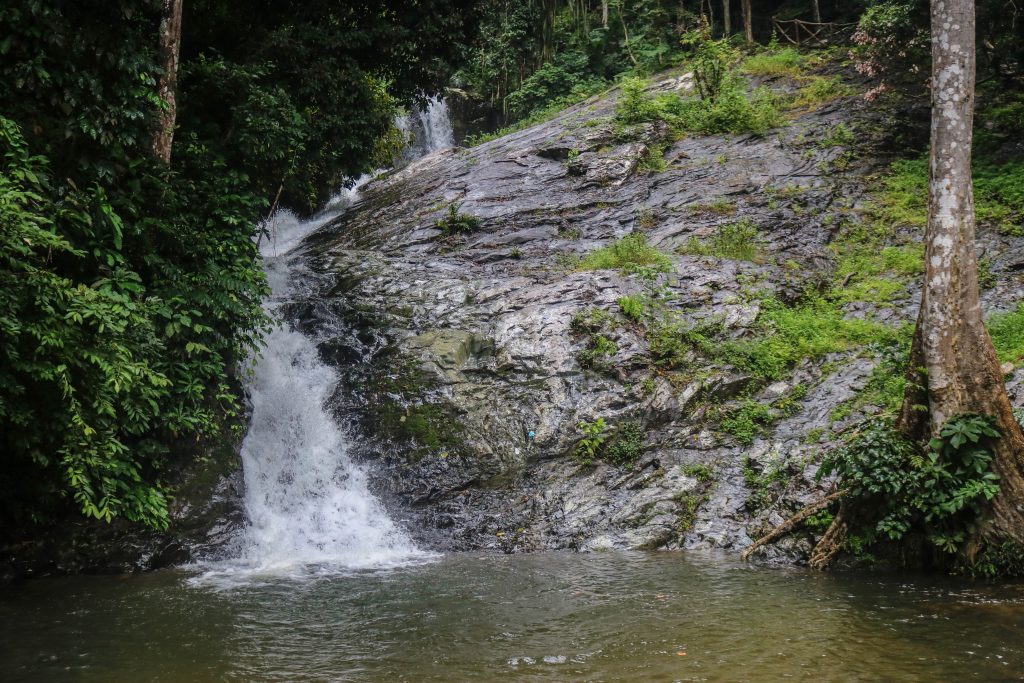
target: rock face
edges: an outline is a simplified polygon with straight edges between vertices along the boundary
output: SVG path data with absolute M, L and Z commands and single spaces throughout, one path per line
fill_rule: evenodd
M 869 198 L 867 176 L 884 166 L 886 150 L 878 145 L 879 116 L 854 97 L 792 115 L 787 125 L 764 135 L 669 138 L 664 128 L 649 124 L 623 132 L 613 122 L 615 92 L 566 110 L 552 120 L 470 149 L 450 148 L 365 184 L 356 205 L 308 239 L 292 256 L 302 279 L 286 312 L 294 325 L 315 334 L 322 357 L 342 370 L 330 408 L 352 436 L 355 457 L 367 463 L 373 488 L 422 545 L 444 550 L 493 549 L 716 548 L 737 551 L 830 488 L 815 477 L 822 452 L 871 407 L 838 410 L 865 388 L 880 354 L 863 348 L 800 363 L 778 382 L 754 378 L 724 359 L 690 351 L 684 368 L 658 366 L 644 330 L 621 311 L 620 299 L 657 289 L 666 309 L 687 325 L 715 324 L 714 344 L 755 336 L 765 297 L 792 304 L 809 290 L 836 281 L 834 245 L 841 222 L 857 221 Z M 158 567 L 223 547 L 243 523 L 236 457 L 227 468 L 175 505 L 173 533 L 156 537 L 119 536 L 101 563 L 67 559 L 65 570 L 86 567 L 120 570 Z M 990 310 L 1009 310 L 1024 298 L 1024 240 L 981 229 L 978 248 L 999 280 L 983 297 Z M 670 273 L 659 274 L 577 269 L 578 258 L 634 232 L 671 258 Z M 758 257 L 750 261 L 696 255 L 687 246 L 738 220 L 756 226 Z M 843 309 L 848 318 L 872 316 L 891 325 L 913 321 L 919 300 L 916 283 L 884 305 L 854 302 Z M 722 428 L 721 416 L 741 405 L 780 406 L 787 409 L 742 442 Z M 813 532 L 805 529 L 760 552 L 768 562 L 800 562 L 813 546 Z M 577 458 L 582 422 L 594 424 L 606 423 L 605 457 Z M 453 207 L 480 220 L 479 230 L 448 235 L 437 226 Z M 856 149 L 820 142 L 840 125 L 852 125 L 860 137 Z M 587 316 L 596 316 L 608 345 L 595 355 Z M 1018 370 L 1008 385 L 1018 406 L 1024 402 L 1024 374 Z M 687 89 L 691 82 L 685 76 L 665 78 L 651 89 Z M 617 441 L 630 446 L 621 458 L 606 457 Z
M 695 323 L 714 319 L 727 339 L 749 336 L 765 292 L 787 302 L 812 285 L 831 281 L 837 216 L 853 217 L 865 198 L 864 175 L 878 169 L 866 160 L 837 162 L 847 149 L 817 144 L 835 125 L 872 117 L 854 97 L 794 116 L 789 125 L 763 136 L 691 137 L 672 142 L 654 124 L 631 131 L 627 140 L 612 125 L 615 95 L 576 106 L 547 122 L 476 147 L 440 152 L 364 186 L 359 203 L 306 241 L 298 256 L 309 270 L 307 294 L 291 306 L 295 322 L 323 338 L 322 355 L 345 370 L 333 407 L 355 436 L 359 457 L 371 463 L 375 488 L 424 543 L 444 549 L 501 548 L 506 550 L 712 547 L 737 550 L 826 490 L 814 477 L 821 450 L 858 415 L 834 421 L 832 411 L 863 387 L 877 361 L 870 353 L 838 354 L 795 367 L 792 378 L 765 386 L 722 362 L 700 361 L 686 373 L 666 373 L 652 364 L 645 336 L 619 312 L 619 298 L 644 291 L 645 278 L 612 270 L 577 271 L 566 263 L 635 231 L 672 258 L 671 274 L 660 278 L 678 314 Z M 631 465 L 583 464 L 572 455 L 582 436 L 577 423 L 601 418 L 613 429 L 630 421 L 643 427 L 643 450 Z M 781 421 L 744 446 L 709 420 L 709 407 L 742 398 L 766 404 L 788 396 L 794 406 Z M 755 262 L 678 254 L 679 248 L 741 218 L 757 225 L 765 256 Z M 1020 240 L 985 232 L 980 245 L 996 268 L 1018 273 L 1003 279 L 987 300 L 1004 308 L 1021 298 Z M 619 321 L 608 334 L 616 349 L 590 369 L 580 364 L 587 337 L 573 331 L 573 316 L 597 308 Z M 893 324 L 914 319 L 917 292 L 911 287 L 901 301 L 884 309 L 851 303 L 848 316 L 872 314 Z M 451 205 L 481 220 L 479 231 L 449 236 L 436 226 Z M 798 534 L 764 551 L 768 559 L 800 560 L 812 539 Z M 665 170 L 645 171 L 651 155 L 663 153 Z M 655 88 L 686 88 L 686 79 L 668 79 Z

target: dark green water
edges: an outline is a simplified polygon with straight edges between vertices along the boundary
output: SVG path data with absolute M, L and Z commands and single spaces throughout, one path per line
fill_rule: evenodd
M 362 681 L 885 681 L 1024 680 L 1024 584 L 990 585 L 920 577 L 864 575 L 829 575 L 749 567 L 722 557 L 673 553 L 505 555 L 453 555 L 430 563 L 381 572 L 253 579 L 227 584 L 196 583 L 186 571 L 119 577 L 80 577 L 37 580 L 2 589 L 0 601 L 0 681 Z

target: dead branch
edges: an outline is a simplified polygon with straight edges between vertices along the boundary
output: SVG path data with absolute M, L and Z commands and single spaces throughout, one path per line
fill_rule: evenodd
M 846 493 L 846 489 L 841 489 L 809 505 L 773 529 L 766 535 L 762 537 L 749 546 L 741 555 L 741 559 L 747 560 L 752 553 L 759 548 L 775 541 L 794 530 L 796 526 L 809 517 L 826 508 L 832 503 L 840 498 Z

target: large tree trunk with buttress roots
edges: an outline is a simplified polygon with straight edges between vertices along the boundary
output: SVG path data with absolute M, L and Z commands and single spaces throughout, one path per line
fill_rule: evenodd
M 909 436 L 922 441 L 936 435 L 948 419 L 967 412 L 992 416 L 1003 436 L 995 444 L 994 469 L 1000 477 L 1000 492 L 990 505 L 989 513 L 978 538 L 971 539 L 964 550 L 971 557 L 981 541 L 996 543 L 1008 540 L 1024 543 L 1024 435 L 1014 416 L 993 344 L 984 323 L 980 300 L 975 243 L 975 221 L 971 169 L 971 157 L 975 80 L 975 21 L 973 0 L 933 0 L 931 15 L 932 45 L 932 112 L 928 225 L 926 233 L 926 271 L 921 305 L 911 352 L 908 389 L 897 426 Z
M 932 106 L 929 207 L 926 235 L 926 271 L 921 304 L 911 350 L 907 389 L 897 426 L 908 437 L 922 443 L 937 435 L 949 418 L 968 413 L 992 416 L 1003 437 L 993 444 L 995 455 L 993 467 L 1000 478 L 999 492 L 990 505 L 976 536 L 966 541 L 960 552 L 969 562 L 984 545 L 1012 541 L 1024 545 L 1024 435 L 1014 416 L 993 344 L 984 324 L 978 283 L 971 167 L 971 153 L 975 81 L 975 29 L 973 0 L 933 0 L 931 12 L 932 48 Z M 845 506 L 811 558 L 811 566 L 823 569 L 839 550 L 851 512 Z

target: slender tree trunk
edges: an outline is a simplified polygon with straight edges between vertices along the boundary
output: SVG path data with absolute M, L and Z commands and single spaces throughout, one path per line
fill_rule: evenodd
M 1014 417 L 994 348 L 985 326 L 980 302 L 975 245 L 975 222 L 971 170 L 971 156 L 975 79 L 975 21 L 973 0 L 931 0 L 932 59 L 932 104 L 929 211 L 926 233 L 926 270 L 922 301 L 911 352 L 908 387 L 897 426 L 909 436 L 920 441 L 937 435 L 946 421 L 965 412 L 993 416 L 1003 436 L 995 445 L 994 469 L 1000 476 L 1000 492 L 991 504 L 988 519 L 977 538 L 970 540 L 963 550 L 970 559 L 983 540 L 998 543 L 1009 539 L 1024 544 L 1024 434 Z
M 745 38 L 749 42 L 753 42 L 752 17 L 752 0 L 741 0 L 741 6 L 744 25 Z
M 820 9 L 819 0 L 812 0 L 812 5 L 813 19 L 815 23 L 821 23 L 821 16 Z
M 730 9 L 731 0 L 722 0 L 723 22 L 724 32 L 724 36 L 727 37 L 731 34 L 731 18 Z
M 153 154 L 165 164 L 170 165 L 176 115 L 176 86 L 180 48 L 182 12 L 183 0 L 164 0 L 160 28 L 159 51 L 160 62 L 163 72 L 158 81 L 158 93 L 165 106 L 159 112 L 156 130 L 153 139 Z
M 609 18 L 609 0 L 602 0 L 602 24 L 604 28 L 608 28 Z
M 631 48 L 626 19 L 623 11 L 622 4 L 625 0 L 619 0 L 618 8 L 624 34 L 624 42 L 629 58 L 634 65 L 639 64 Z

